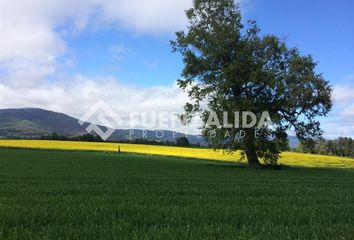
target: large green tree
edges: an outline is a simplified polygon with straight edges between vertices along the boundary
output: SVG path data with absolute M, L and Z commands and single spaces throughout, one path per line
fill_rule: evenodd
M 273 125 L 262 125 L 255 134 L 255 127 L 242 128 L 242 118 L 240 119 L 241 127 L 235 126 L 230 129 L 218 126 L 203 126 L 203 132 L 212 147 L 219 149 L 225 149 L 229 151 L 241 150 L 250 165 L 256 166 L 260 165 L 259 159 L 263 159 L 267 163 L 276 163 L 281 151 L 287 144 L 287 133 L 290 129 L 295 132 L 300 141 L 308 146 L 312 146 L 315 140 L 323 134 L 317 117 L 324 116 L 330 111 L 332 106 L 331 95 L 331 87 L 321 74 L 316 73 L 316 64 L 311 55 L 301 55 L 297 48 L 290 48 L 286 45 L 285 41 L 274 35 L 261 35 L 260 30 L 254 21 L 249 21 L 246 27 L 241 23 L 241 15 L 239 6 L 232 0 L 194 0 L 194 6 L 185 12 L 189 21 L 188 30 L 176 32 L 176 40 L 171 42 L 174 51 L 182 54 L 185 65 L 182 74 L 184 80 L 179 80 L 179 86 L 189 94 L 190 102 L 186 104 L 185 109 L 188 116 L 196 112 L 201 113 L 203 121 L 207 122 L 211 112 L 216 113 L 221 125 L 234 122 L 234 114 L 230 114 L 225 117 L 224 111 L 231 113 L 242 111 L 251 111 L 260 119 L 262 112 L 267 111 L 270 115 Z M 246 132 L 245 136 L 239 137 L 240 130 Z

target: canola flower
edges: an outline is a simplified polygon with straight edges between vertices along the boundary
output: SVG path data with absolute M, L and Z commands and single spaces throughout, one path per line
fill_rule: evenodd
M 122 152 L 148 154 L 157 155 L 172 156 L 201 159 L 219 161 L 240 162 L 240 155 L 237 151 L 233 154 L 227 154 L 220 150 L 215 152 L 213 149 L 199 148 L 188 148 L 165 146 L 146 145 L 138 144 L 114 143 L 110 143 L 106 142 L 102 143 L 68 141 L 32 140 L 0 140 L 0 147 L 32 148 L 37 149 L 68 150 L 102 151 L 117 152 L 119 146 Z M 286 165 L 310 167 L 323 167 L 346 168 L 354 168 L 354 159 L 331 156 L 316 155 L 290 152 L 283 152 L 278 163 Z

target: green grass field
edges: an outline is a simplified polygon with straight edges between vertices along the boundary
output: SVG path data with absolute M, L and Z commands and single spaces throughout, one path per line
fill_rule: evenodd
M 347 239 L 351 239 L 354 235 L 354 169 L 283 168 L 279 170 L 250 169 L 238 164 L 161 156 L 96 152 L 33 150 L 0 148 L 0 239 L 176 239 Z

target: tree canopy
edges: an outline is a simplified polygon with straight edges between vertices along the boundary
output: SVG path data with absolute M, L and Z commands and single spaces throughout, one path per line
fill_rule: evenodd
M 287 131 L 292 130 L 303 144 L 311 146 L 322 134 L 318 117 L 325 116 L 331 109 L 332 105 L 330 84 L 322 75 L 316 72 L 316 63 L 311 55 L 302 55 L 296 47 L 291 48 L 287 46 L 285 40 L 273 35 L 261 35 L 260 30 L 255 21 L 249 21 L 245 26 L 241 20 L 241 14 L 239 6 L 232 0 L 194 0 L 194 7 L 186 11 L 189 24 L 187 30 L 176 32 L 176 40 L 170 42 L 174 51 L 181 53 L 184 63 L 184 68 L 182 72 L 183 79 L 178 81 L 179 87 L 188 92 L 190 100 L 184 107 L 188 116 L 196 112 L 201 113 L 202 119 L 206 124 L 211 113 L 217 114 L 220 124 L 224 126 L 229 122 L 234 122 L 235 114 L 229 114 L 225 117 L 224 111 L 229 113 L 249 111 L 255 114 L 259 120 L 263 111 L 268 112 L 271 118 L 272 125 L 263 125 L 259 128 L 253 127 L 244 128 L 237 126 L 228 129 L 223 127 L 205 125 L 203 129 L 203 133 L 212 147 L 219 149 L 224 149 L 228 151 L 241 150 L 250 165 L 260 165 L 259 157 L 268 163 L 276 163 L 279 157 L 280 152 L 287 144 Z M 237 137 L 240 129 L 246 133 L 242 138 Z M 248 120 L 240 118 L 240 123 Z

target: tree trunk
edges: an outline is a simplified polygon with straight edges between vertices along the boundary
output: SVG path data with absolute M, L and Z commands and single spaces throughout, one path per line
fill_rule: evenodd
M 253 129 L 249 129 L 246 131 L 245 142 L 245 151 L 249 167 L 257 167 L 261 166 L 261 165 L 256 152 L 256 147 L 255 130 Z
M 246 153 L 248 164 L 249 166 L 254 167 L 259 167 L 261 165 L 257 155 L 255 149 L 249 149 L 245 151 L 247 152 Z

